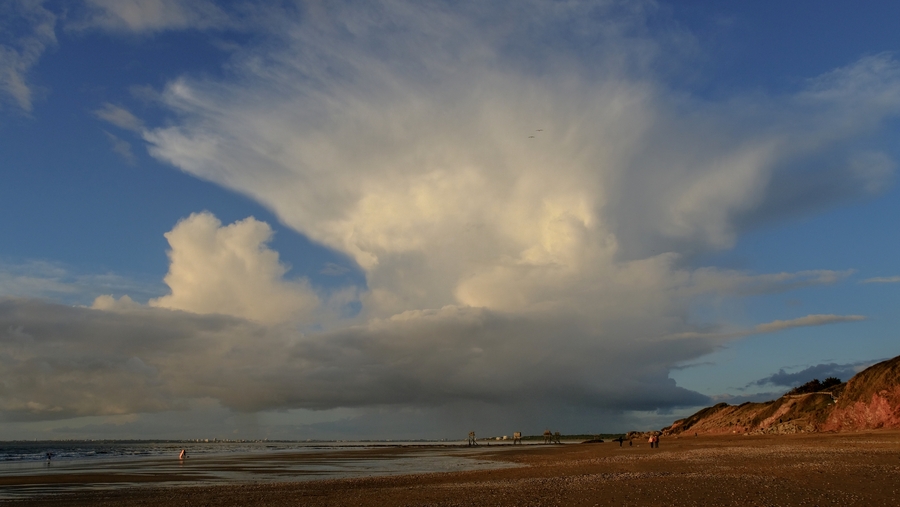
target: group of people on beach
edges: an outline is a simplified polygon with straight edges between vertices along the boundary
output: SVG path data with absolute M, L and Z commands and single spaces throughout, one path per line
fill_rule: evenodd
M 648 442 L 649 442 L 651 448 L 658 448 L 659 446 L 659 436 L 657 435 L 651 435 L 649 438 Z

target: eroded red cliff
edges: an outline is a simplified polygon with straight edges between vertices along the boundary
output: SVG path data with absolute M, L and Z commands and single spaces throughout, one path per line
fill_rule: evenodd
M 886 428 L 900 428 L 900 356 L 891 360 L 876 364 L 854 376 L 847 384 L 843 394 L 839 399 L 823 426 L 823 430 L 841 431 Z
M 779 399 L 763 403 L 745 403 L 737 406 L 724 403 L 706 408 L 687 418 L 675 422 L 661 431 L 667 435 L 690 434 L 752 434 L 775 433 L 780 434 L 823 431 L 852 431 L 883 428 L 900 428 L 900 356 L 893 359 L 876 364 L 857 374 L 845 384 L 823 392 L 783 396 Z

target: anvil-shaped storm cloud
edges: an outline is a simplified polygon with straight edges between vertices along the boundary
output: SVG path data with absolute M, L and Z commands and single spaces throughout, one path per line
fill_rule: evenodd
M 225 76 L 175 78 L 159 94 L 172 122 L 142 129 L 152 155 L 194 176 L 249 196 L 272 210 L 283 224 L 355 262 L 367 285 L 325 293 L 303 280 L 285 278 L 287 269 L 267 245 L 271 228 L 253 218 L 224 226 L 210 212 L 188 216 L 169 233 L 169 294 L 143 305 L 104 297 L 89 309 L 11 298 L 0 303 L 3 392 L 3 413 L 20 420 L 170 410 L 207 398 L 236 411 L 394 407 L 427 411 L 472 406 L 493 414 L 518 414 L 525 428 L 541 429 L 546 414 L 535 407 L 611 414 L 694 406 L 708 402 L 707 396 L 678 387 L 669 376 L 671 368 L 715 351 L 725 340 L 770 328 L 742 329 L 707 310 L 701 319 L 693 310 L 704 301 L 829 283 L 847 275 L 836 271 L 758 274 L 697 266 L 698 254 L 727 249 L 748 229 L 878 192 L 891 180 L 895 161 L 863 138 L 900 114 L 900 64 L 889 54 L 872 55 L 808 80 L 790 94 L 706 98 L 689 93 L 677 77 L 696 52 L 691 34 L 676 27 L 649 30 L 658 13 L 650 2 L 464 3 L 385 2 L 351 6 L 332 2 L 297 10 L 258 9 L 251 23 L 266 24 L 268 35 L 235 52 Z M 829 315 L 827 322 L 798 313 L 796 326 L 862 319 Z M 362 310 L 348 317 L 340 306 L 356 301 Z

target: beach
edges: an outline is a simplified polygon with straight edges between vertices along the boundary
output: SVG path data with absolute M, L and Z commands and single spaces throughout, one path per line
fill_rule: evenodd
M 633 446 L 616 442 L 585 444 L 505 446 L 480 446 L 476 449 L 403 446 L 343 452 L 343 460 L 395 460 L 411 464 L 407 473 L 328 479 L 291 473 L 292 463 L 310 459 L 310 454 L 280 453 L 275 461 L 265 456 L 210 459 L 205 466 L 233 469 L 237 478 L 241 467 L 255 467 L 254 460 L 264 462 L 271 472 L 286 471 L 279 479 L 251 482 L 240 480 L 211 484 L 198 479 L 199 469 L 180 474 L 176 468 L 161 475 L 134 473 L 120 479 L 128 482 L 128 487 L 89 489 L 0 501 L 0 505 L 21 506 L 205 505 L 228 506 L 418 506 L 516 506 L 773 505 L 900 505 L 900 431 L 768 436 L 688 436 L 664 438 L 656 450 L 637 440 Z M 14 488 L 18 482 L 70 481 L 74 484 L 100 483 L 118 478 L 101 475 L 62 473 L 46 477 L 39 474 L 0 478 L 0 488 Z M 482 469 L 453 471 L 417 472 L 415 461 L 443 456 L 486 464 Z

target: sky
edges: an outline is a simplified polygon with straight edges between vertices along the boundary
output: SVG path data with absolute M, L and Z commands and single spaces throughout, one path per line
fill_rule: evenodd
M 416 1 L 6 0 L 0 3 L 0 440 L 94 438 L 444 439 L 554 431 L 589 434 L 660 428 L 715 402 L 768 401 L 813 378 L 848 378 L 875 362 L 899 355 L 900 195 L 895 176 L 900 153 L 900 6 L 893 2 L 657 1 Z

